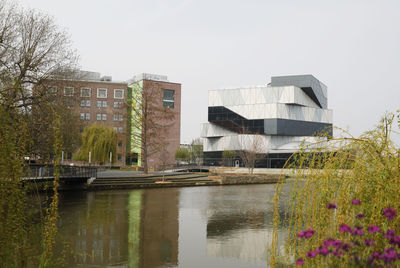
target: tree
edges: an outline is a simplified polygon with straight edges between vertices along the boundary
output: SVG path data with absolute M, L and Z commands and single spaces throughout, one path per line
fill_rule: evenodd
M 240 135 L 240 140 L 242 151 L 241 149 L 238 153 L 243 162 L 244 166 L 248 168 L 249 174 L 253 174 L 253 171 L 257 160 L 261 159 L 263 155 L 264 143 L 261 136 L 257 133 L 253 135 L 248 135 L 244 134 Z
M 55 115 L 60 116 L 63 130 L 61 132 L 63 144 L 68 150 L 74 150 L 78 146 L 74 143 L 80 131 L 72 133 L 72 129 L 79 129 L 79 120 L 75 120 L 71 111 L 66 108 L 67 102 L 60 97 L 58 102 L 54 102 L 55 98 L 51 89 L 55 85 L 47 83 L 55 77 L 64 78 L 74 73 L 77 57 L 74 50 L 69 47 L 71 43 L 67 34 L 56 25 L 53 18 L 48 15 L 32 10 L 23 10 L 16 5 L 6 1 L 0 1 L 0 102 L 6 111 L 10 112 L 15 108 L 22 118 L 28 125 L 27 135 L 32 138 L 27 150 L 40 157 L 48 159 L 53 147 L 54 139 L 52 123 Z
M 71 50 L 68 36 L 56 25 L 51 17 L 45 14 L 31 10 L 21 9 L 17 5 L 6 1 L 0 0 L 0 134 L 1 138 L 0 147 L 0 213 L 1 217 L 0 226 L 0 264 L 7 267 L 24 267 L 28 265 L 36 267 L 48 267 L 52 265 L 56 266 L 53 251 L 57 229 L 57 216 L 58 196 L 57 191 L 59 174 L 58 170 L 61 150 L 60 131 L 60 117 L 54 112 L 50 129 L 46 129 L 41 133 L 32 133 L 37 136 L 45 133 L 54 138 L 54 143 L 48 145 L 55 155 L 56 174 L 53 185 L 53 193 L 50 206 L 40 224 L 32 224 L 33 216 L 28 213 L 28 202 L 31 202 L 31 197 L 27 197 L 21 178 L 26 175 L 24 171 L 24 157 L 30 154 L 32 141 L 28 123 L 31 119 L 32 110 L 41 107 L 50 107 L 48 99 L 49 92 L 44 83 L 56 73 L 61 74 L 75 66 L 75 52 Z M 41 250 L 33 249 L 31 242 L 33 232 L 31 231 L 41 225 L 42 231 L 40 240 Z M 34 95 L 34 88 L 38 89 Z
M 144 80 L 131 85 L 131 98 L 129 120 L 132 127 L 131 134 L 131 143 L 137 148 L 137 152 L 140 156 L 140 160 L 145 174 L 148 173 L 148 160 L 150 156 L 165 151 L 168 144 L 166 137 L 172 124 L 172 121 L 175 115 L 172 109 L 163 106 L 162 100 L 162 89 L 160 83 L 149 83 L 148 86 L 144 84 Z
M 232 164 L 233 159 L 236 155 L 235 151 L 228 150 L 224 150 L 226 151 L 223 151 L 222 156 L 224 164 L 224 165 L 229 166 L 233 165 Z
M 112 154 L 112 162 L 115 162 L 117 139 L 117 133 L 110 127 L 106 127 L 103 125 L 97 125 L 96 123 L 88 127 L 86 127 L 82 135 L 82 146 L 74 159 L 84 161 L 89 161 L 89 151 L 91 155 L 91 161 L 96 162 L 103 164 L 109 162 L 110 158 L 110 151 Z
M 29 112 L 33 105 L 42 103 L 47 101 L 48 93 L 47 81 L 55 76 L 62 77 L 68 76 L 75 69 L 77 57 L 74 50 L 69 47 L 71 43 L 66 33 L 56 26 L 53 18 L 48 15 L 32 10 L 25 11 L 13 5 L 8 4 L 6 1 L 0 1 L 0 8 L 0 102 L 7 107 L 18 107 Z M 32 91 L 34 87 L 38 88 L 35 95 Z
M 190 159 L 192 163 L 197 163 L 195 164 L 199 165 L 202 163 L 203 157 L 203 146 L 202 142 L 200 138 L 195 138 L 197 139 L 192 140 L 190 147 Z
M 186 148 L 179 148 L 175 153 L 175 159 L 179 161 L 184 161 L 186 162 L 190 160 L 190 153 L 188 149 Z

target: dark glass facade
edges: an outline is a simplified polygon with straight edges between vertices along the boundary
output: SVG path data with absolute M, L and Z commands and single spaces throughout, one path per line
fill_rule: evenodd
M 208 121 L 215 124 L 228 129 L 237 133 L 246 134 L 253 134 L 257 133 L 260 134 L 264 133 L 264 120 L 261 119 L 257 120 L 249 120 L 226 108 L 222 106 L 215 106 L 213 107 L 208 107 Z

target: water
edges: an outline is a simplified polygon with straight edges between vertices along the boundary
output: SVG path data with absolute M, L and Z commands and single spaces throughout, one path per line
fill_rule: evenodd
M 171 267 L 189 268 L 220 267 L 238 268 L 243 267 L 268 267 L 267 251 L 272 235 L 271 219 L 272 215 L 272 199 L 275 189 L 275 184 L 263 185 L 172 188 L 86 192 L 61 192 L 60 207 L 60 226 L 61 237 L 71 245 L 73 251 L 78 254 L 72 267 Z

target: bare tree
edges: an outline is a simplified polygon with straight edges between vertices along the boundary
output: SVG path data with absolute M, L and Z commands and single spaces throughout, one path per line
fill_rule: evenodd
M 256 162 L 263 157 L 263 150 L 265 145 L 264 144 L 262 137 L 257 133 L 256 134 L 250 135 L 243 135 L 245 134 L 240 135 L 240 143 L 242 150 L 238 151 L 238 153 L 243 162 L 244 166 L 248 168 L 249 174 L 253 174 L 253 172 Z
M 136 147 L 139 151 L 144 173 L 148 173 L 148 161 L 150 156 L 157 154 L 161 152 L 165 152 L 169 142 L 166 139 L 169 129 L 172 125 L 172 121 L 175 115 L 172 109 L 163 106 L 162 89 L 159 83 L 154 83 L 154 82 L 144 85 L 144 81 L 133 83 L 132 90 L 132 98 L 130 120 L 132 125 L 131 138 L 132 145 Z
M 56 25 L 53 18 L 48 15 L 32 10 L 23 10 L 14 4 L 6 1 L 0 1 L 0 102 L 7 107 L 17 107 L 20 109 L 24 109 L 29 112 L 32 106 L 47 101 L 48 88 L 45 83 L 56 74 L 63 76 L 75 68 L 77 59 L 75 51 L 69 48 L 71 43 L 67 34 Z M 33 92 L 33 87 L 40 88 L 34 95 Z
M 195 164 L 199 165 L 202 163 L 203 159 L 203 144 L 201 139 L 199 138 L 195 138 L 197 139 L 192 140 L 190 147 L 190 154 L 192 163 L 197 163 Z
M 59 79 L 58 85 L 66 78 L 75 73 L 77 58 L 75 51 L 70 48 L 71 43 L 67 34 L 56 25 L 53 18 L 46 14 L 32 10 L 19 8 L 16 4 L 8 1 L 0 1 L 0 104 L 7 113 L 17 112 L 27 124 L 27 134 L 31 141 L 27 147 L 33 154 L 49 155 L 53 150 L 54 133 L 52 124 L 54 116 L 61 116 L 61 133 L 64 145 L 71 150 L 77 147 L 76 141 L 79 134 L 79 122 L 70 109 L 67 109 L 69 105 L 67 99 L 62 96 L 54 96 L 54 82 L 50 83 L 55 78 Z

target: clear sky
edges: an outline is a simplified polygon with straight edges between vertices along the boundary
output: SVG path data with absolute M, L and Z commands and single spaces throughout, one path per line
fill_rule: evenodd
M 103 75 L 111 75 L 114 80 L 126 80 L 137 74 L 144 72 L 167 75 L 170 81 L 182 83 L 182 109 L 181 142 L 188 142 L 199 136 L 200 123 L 207 121 L 208 90 L 229 87 L 267 84 L 274 75 L 312 74 L 328 86 L 328 107 L 333 110 L 334 125 L 347 129 L 354 135 L 358 135 L 374 126 L 386 111 L 393 112 L 400 108 L 400 0 L 193 0 L 42 0 L 20 0 L 20 5 L 44 11 L 54 16 L 58 24 L 67 30 L 80 56 L 82 69 L 99 72 Z

